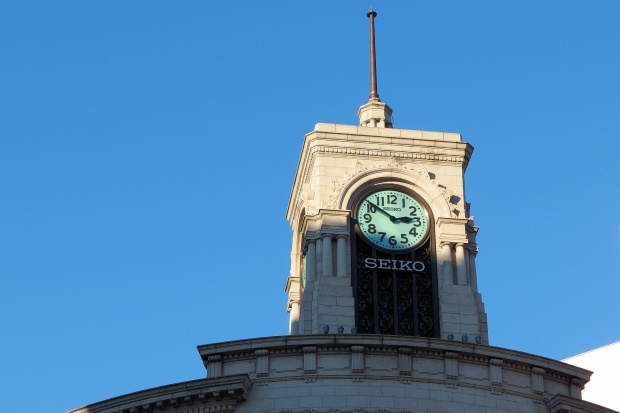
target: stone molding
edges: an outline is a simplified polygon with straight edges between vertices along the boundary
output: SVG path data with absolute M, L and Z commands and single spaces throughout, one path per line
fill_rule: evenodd
M 428 410 L 420 409 L 413 410 L 409 409 L 380 408 L 338 408 L 334 408 L 315 408 L 309 409 L 305 408 L 280 410 L 282 411 L 279 413 L 429 413 Z
M 471 241 L 467 236 L 467 227 L 470 220 L 466 218 L 444 217 L 438 217 L 436 220 L 436 241 L 439 247 L 447 244 L 451 246 L 451 248 L 460 244 L 468 249 Z M 477 245 L 472 242 L 471 246 L 477 250 Z
M 304 238 L 305 242 L 320 240 L 324 235 L 329 235 L 333 237 L 340 235 L 348 236 L 349 232 L 348 219 L 350 211 L 344 210 L 336 210 L 322 209 L 313 215 L 306 215 L 303 217 L 302 232 L 305 236 Z
M 559 391 L 567 396 L 580 397 L 575 391 L 576 387 L 588 381 L 591 372 L 571 365 L 537 356 L 506 349 L 458 341 L 414 337 L 350 334 L 316 334 L 272 337 L 199 346 L 198 350 L 204 361 L 215 355 L 221 355 L 224 363 L 230 363 L 230 368 L 225 367 L 223 371 L 238 371 L 254 363 L 247 363 L 258 356 L 269 357 L 268 371 L 261 369 L 259 378 L 258 361 L 256 372 L 248 371 L 251 380 L 262 383 L 298 380 L 308 382 L 324 379 L 375 380 L 396 380 L 408 383 L 417 382 L 443 384 L 449 388 L 463 387 L 483 389 L 492 394 L 510 394 L 540 402 L 544 402 Z M 478 371 L 476 376 L 471 376 L 471 371 Z
M 546 405 L 550 413 L 619 413 L 612 409 L 579 399 L 557 394 L 546 402 Z
M 423 182 L 425 187 L 429 187 L 435 190 L 434 198 L 440 195 L 444 198 L 453 217 L 464 216 L 464 210 L 463 195 L 456 192 L 447 185 L 443 184 L 436 179 L 436 175 L 425 166 L 420 167 L 412 163 L 401 163 L 395 156 L 390 156 L 386 159 L 372 162 L 357 161 L 355 173 L 344 173 L 341 179 L 332 179 L 331 184 L 332 194 L 329 200 L 322 200 L 321 207 L 333 209 L 341 208 L 346 210 L 345 199 L 345 193 L 364 177 L 373 174 L 398 170 L 408 175 L 411 182 L 418 185 Z
M 381 158 L 397 159 L 414 164 L 430 163 L 456 166 L 464 172 L 473 152 L 473 146 L 461 141 L 460 135 L 435 132 L 378 128 L 353 127 L 346 125 L 321 125 L 316 126 L 326 129 L 321 131 L 316 130 L 306 135 L 298 164 L 297 171 L 287 210 L 287 219 L 292 223 L 305 207 L 307 214 L 313 215 L 322 205 L 314 205 L 315 193 L 309 184 L 316 158 L 321 155 L 340 157 Z M 465 209 L 463 204 L 462 213 Z
M 83 407 L 67 413 L 136 413 L 167 412 L 182 413 L 186 412 L 201 413 L 233 413 L 237 404 L 247 399 L 252 384 L 247 374 L 217 378 L 189 381 L 128 394 Z
M 387 159 L 372 161 L 357 161 L 355 172 L 345 172 L 342 177 L 331 180 L 331 194 L 328 199 L 322 199 L 318 206 L 309 181 L 304 184 L 304 189 L 297 199 L 296 210 L 300 211 L 305 208 L 306 215 L 315 215 L 319 209 L 347 209 L 346 202 L 346 193 L 364 177 L 383 172 L 388 173 L 399 171 L 405 174 L 406 180 L 416 185 L 422 185 L 432 193 L 428 202 L 442 196 L 451 217 L 465 217 L 465 208 L 463 194 L 459 193 L 437 179 L 435 174 L 426 167 L 408 163 L 401 163 L 395 156 L 388 156 Z M 304 179 L 310 180 L 310 168 Z M 298 211 L 295 216 L 299 215 Z

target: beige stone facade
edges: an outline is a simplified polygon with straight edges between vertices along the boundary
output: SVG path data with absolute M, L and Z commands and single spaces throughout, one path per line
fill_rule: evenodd
M 469 213 L 464 191 L 464 173 L 474 148 L 462 139 L 459 134 L 375 127 L 317 124 L 313 132 L 306 135 L 286 215 L 293 230 L 291 258 L 291 275 L 287 284 L 291 317 L 291 334 L 318 334 L 326 326 L 335 329 L 342 326 L 347 332 L 356 326 L 351 275 L 351 208 L 359 194 L 371 188 L 382 188 L 396 185 L 411 190 L 425 201 L 434 220 L 432 229 L 437 268 L 440 330 L 443 337 L 450 333 L 459 339 L 465 335 L 472 338 L 479 336 L 483 343 L 488 343 L 487 319 L 482 300 L 477 288 L 475 261 L 477 246 L 475 239 L 477 230 Z

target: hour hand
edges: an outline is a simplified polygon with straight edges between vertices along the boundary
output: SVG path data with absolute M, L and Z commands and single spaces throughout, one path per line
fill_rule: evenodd
M 369 201 L 367 201 L 368 203 L 369 204 L 381 212 L 389 217 L 390 221 L 394 221 L 398 218 L 396 218 L 376 205 L 373 203 Z
M 413 221 L 413 218 L 404 216 L 406 217 L 395 217 L 394 220 L 399 221 L 401 221 L 405 223 L 408 223 Z

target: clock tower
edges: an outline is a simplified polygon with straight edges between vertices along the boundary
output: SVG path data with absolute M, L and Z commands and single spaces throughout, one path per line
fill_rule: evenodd
M 358 110 L 359 126 L 320 123 L 305 136 L 287 211 L 287 218 L 293 230 L 290 273 L 286 286 L 290 319 L 290 334 L 338 333 L 381 334 L 445 338 L 488 344 L 487 321 L 483 303 L 477 287 L 475 258 L 477 253 L 476 234 L 478 229 L 474 224 L 465 195 L 464 174 L 474 148 L 458 134 L 392 128 L 392 108 L 380 100 L 378 95 L 374 43 L 374 20 L 376 13 L 371 9 L 367 14 L 370 20 L 370 100 Z
M 254 338 L 197 346 L 208 377 L 126 394 L 78 409 L 71 413 L 284 413 L 378 413 L 428 412 L 463 413 L 619 413 L 580 399 L 583 387 L 590 377 L 589 371 L 543 357 L 488 345 L 486 315 L 476 280 L 476 231 L 465 195 L 464 174 L 474 149 L 457 134 L 392 128 L 392 109 L 379 99 L 374 56 L 374 19 L 377 13 L 369 11 L 371 32 L 371 99 L 359 109 L 359 126 L 318 123 L 305 137 L 286 215 L 293 230 L 290 273 L 286 285 L 291 335 Z

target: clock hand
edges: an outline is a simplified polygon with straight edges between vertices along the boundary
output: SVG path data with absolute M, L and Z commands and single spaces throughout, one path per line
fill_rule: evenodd
M 396 218 L 376 205 L 373 203 L 369 201 L 367 201 L 368 203 L 381 212 L 389 217 L 390 221 L 392 221 L 393 222 Z
M 413 218 L 409 217 L 395 217 L 394 220 L 399 221 L 401 221 L 405 223 L 408 223 L 413 221 Z

